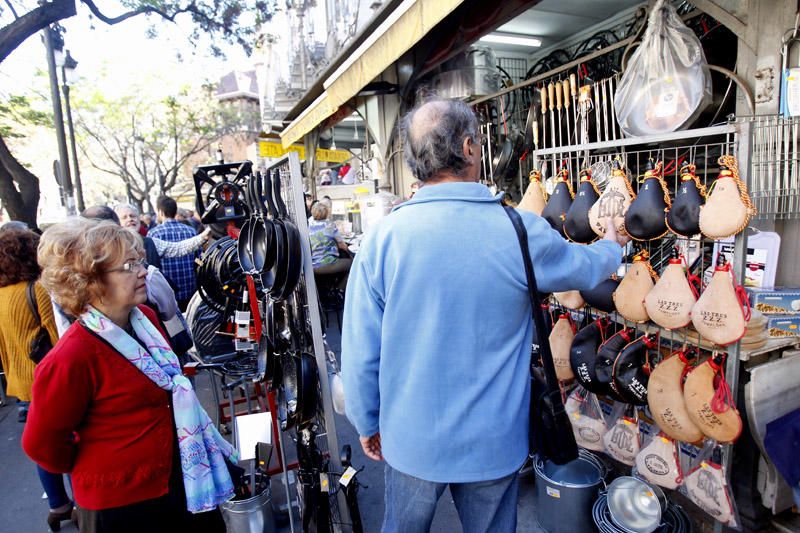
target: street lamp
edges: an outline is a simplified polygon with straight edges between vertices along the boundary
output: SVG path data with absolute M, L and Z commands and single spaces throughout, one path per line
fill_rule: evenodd
M 69 133 L 75 181 L 75 191 L 77 199 L 77 210 L 82 212 L 85 208 L 76 146 L 76 142 L 69 95 L 70 91 L 70 85 L 74 84 L 77 80 L 76 68 L 78 63 L 71 55 L 69 50 L 67 50 L 61 66 L 62 74 L 62 90 L 64 95 L 68 129 Z

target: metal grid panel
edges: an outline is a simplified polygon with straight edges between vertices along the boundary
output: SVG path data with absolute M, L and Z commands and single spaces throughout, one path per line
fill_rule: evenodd
M 753 130 L 753 151 L 749 185 L 753 202 L 758 212 L 756 218 L 763 219 L 793 219 L 800 218 L 800 153 L 798 153 L 798 136 L 800 132 L 800 117 L 759 116 L 751 118 Z
M 498 60 L 498 66 L 507 72 L 514 83 L 518 83 L 524 80 L 526 77 L 528 66 L 527 60 L 523 58 L 516 58 L 500 57 Z

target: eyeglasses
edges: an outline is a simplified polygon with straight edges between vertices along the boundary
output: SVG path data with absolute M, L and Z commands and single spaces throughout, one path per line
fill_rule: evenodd
M 124 263 L 118 268 L 108 270 L 107 272 L 120 272 L 131 273 L 135 272 L 139 268 L 146 268 L 146 263 L 145 259 L 141 258 L 141 259 L 132 260 Z

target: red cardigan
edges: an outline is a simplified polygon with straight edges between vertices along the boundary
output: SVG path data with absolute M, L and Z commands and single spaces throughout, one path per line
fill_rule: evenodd
M 23 448 L 29 457 L 48 471 L 71 474 L 75 500 L 83 509 L 98 510 L 127 505 L 167 494 L 172 460 L 175 430 L 169 400 L 169 393 L 156 385 L 124 357 L 76 321 L 36 368 L 33 389 L 33 397 L 22 439 Z M 154 324 L 158 324 L 155 312 L 144 306 L 139 307 Z

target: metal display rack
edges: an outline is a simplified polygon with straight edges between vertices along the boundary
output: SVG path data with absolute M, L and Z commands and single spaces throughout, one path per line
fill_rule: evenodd
M 266 168 L 280 177 L 280 190 L 290 218 L 299 230 L 303 253 L 302 272 L 298 289 L 304 297 L 311 328 L 313 343 L 313 353 L 318 367 L 319 383 L 319 390 L 322 400 L 322 404 L 312 425 L 315 429 L 317 446 L 328 459 L 332 474 L 341 473 L 343 468 L 338 450 L 340 449 L 336 427 L 328 370 L 327 354 L 324 343 L 318 294 L 313 271 L 308 223 L 305 213 L 305 201 L 303 193 L 302 174 L 298 154 L 291 152 Z M 329 496 L 333 526 L 335 531 L 348 531 L 351 520 L 344 494 L 332 480 Z M 289 480 L 284 477 L 284 482 L 288 488 Z M 298 439 L 307 437 L 298 433 Z M 283 440 L 281 435 L 281 448 L 283 451 Z M 304 429 L 297 433 L 309 431 Z

